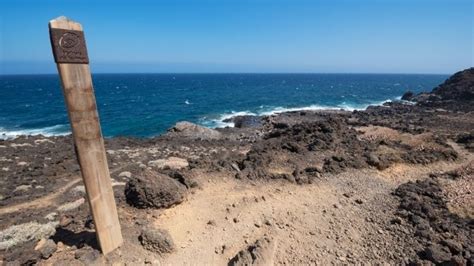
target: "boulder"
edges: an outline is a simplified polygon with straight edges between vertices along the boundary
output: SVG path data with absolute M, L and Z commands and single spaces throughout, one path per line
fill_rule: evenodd
M 154 252 L 161 254 L 166 253 L 171 253 L 175 248 L 174 242 L 168 232 L 168 231 L 147 226 L 148 227 L 143 228 L 139 237 L 139 240 L 143 247 L 148 250 Z
M 406 101 L 410 101 L 412 100 L 414 95 L 415 95 L 412 91 L 408 91 L 404 93 L 401 99 Z
M 200 139 L 204 140 L 217 139 L 221 139 L 221 133 L 213 129 L 208 128 L 184 121 L 185 122 L 179 122 L 174 126 L 168 130 L 167 136 L 177 136 L 192 139 Z
M 186 187 L 174 179 L 166 175 L 147 170 L 142 175 L 133 176 L 127 183 L 125 187 L 125 194 L 127 203 L 138 208 L 165 208 L 183 202 L 186 191 Z

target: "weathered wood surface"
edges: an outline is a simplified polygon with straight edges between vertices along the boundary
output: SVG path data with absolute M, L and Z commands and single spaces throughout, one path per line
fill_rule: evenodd
M 85 185 L 87 194 L 95 225 L 98 241 L 103 253 L 107 254 L 121 245 L 123 241 L 109 172 L 99 120 L 89 66 L 88 64 L 82 64 L 58 63 L 57 66 L 60 76 L 72 130 L 76 151 L 81 168 L 82 175 Z M 51 30 L 57 28 L 62 29 L 81 31 L 83 30 L 80 24 L 63 17 L 50 21 L 49 26 Z

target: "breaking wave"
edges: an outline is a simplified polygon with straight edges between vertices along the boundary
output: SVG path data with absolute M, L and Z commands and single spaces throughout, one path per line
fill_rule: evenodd
M 15 138 L 19 136 L 27 135 L 32 136 L 36 135 L 51 136 L 58 136 L 70 134 L 69 127 L 68 125 L 61 125 L 63 124 L 59 125 L 35 129 L 14 129 L 10 130 L 3 128 L 0 127 L 0 139 L 10 139 Z
M 253 111 L 234 111 L 228 112 L 218 115 L 214 118 L 204 117 L 200 120 L 200 124 L 208 127 L 215 128 L 234 127 L 234 122 L 225 121 L 234 117 L 247 115 L 250 116 L 268 116 L 281 113 L 299 111 L 307 111 L 330 110 L 343 110 L 347 111 L 364 110 L 370 106 L 380 106 L 388 102 L 392 102 L 392 99 L 386 99 L 388 100 L 379 101 L 368 104 L 359 104 L 349 103 L 343 102 L 339 104 L 334 106 L 326 105 L 313 105 L 298 107 L 266 107 L 260 106 L 258 111 Z M 402 97 L 396 97 L 395 100 L 398 100 Z

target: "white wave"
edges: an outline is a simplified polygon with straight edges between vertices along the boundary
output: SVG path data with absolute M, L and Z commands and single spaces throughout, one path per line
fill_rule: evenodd
M 251 116 L 255 116 L 258 114 L 248 111 L 242 111 L 238 112 L 232 111 L 229 113 L 225 113 L 218 116 L 217 118 L 211 119 L 204 118 L 202 124 L 205 126 L 212 128 L 234 127 L 234 123 L 232 122 L 225 122 L 223 121 L 234 117 L 247 115 Z
M 299 111 L 307 111 L 326 110 L 337 110 L 342 108 L 336 107 L 317 105 L 309 105 L 311 106 L 299 107 L 294 107 L 290 108 L 282 107 L 276 107 L 271 110 L 267 111 L 260 112 L 258 115 L 264 116 L 268 116 L 281 113 Z
M 39 135 L 48 136 L 57 136 L 66 135 L 70 134 L 68 125 L 56 125 L 54 126 L 47 127 L 35 129 L 22 129 L 8 130 L 0 127 L 0 139 L 12 139 L 17 137 L 26 135 L 29 136 Z
M 243 111 L 237 112 L 233 111 L 230 113 L 225 113 L 221 115 L 214 119 L 203 118 L 201 123 L 205 126 L 213 128 L 233 127 L 235 123 L 229 122 L 224 122 L 224 120 L 229 119 L 233 117 L 246 115 L 255 116 L 268 116 L 287 112 L 302 111 L 334 110 L 343 110 L 347 111 L 364 110 L 371 106 L 380 106 L 388 102 L 392 102 L 392 99 L 387 99 L 385 100 L 368 104 L 356 104 L 343 102 L 335 106 L 319 105 L 314 105 L 299 107 L 275 107 L 268 110 L 259 111 L 255 113 L 250 111 Z M 394 98 L 396 100 L 400 100 L 402 96 Z M 264 109 L 264 106 L 260 106 L 259 109 Z

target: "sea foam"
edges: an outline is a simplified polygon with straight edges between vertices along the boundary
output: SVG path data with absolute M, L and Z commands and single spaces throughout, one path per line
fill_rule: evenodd
M 334 106 L 324 105 L 313 105 L 298 107 L 267 107 L 261 106 L 259 111 L 252 112 L 248 110 L 246 111 L 235 111 L 227 112 L 218 116 L 217 118 L 209 119 L 205 117 L 201 120 L 201 124 L 208 127 L 215 128 L 234 127 L 234 122 L 223 122 L 226 120 L 230 119 L 234 117 L 247 115 L 250 116 L 269 116 L 286 112 L 305 111 L 332 110 L 337 110 L 352 111 L 359 110 L 359 111 L 367 109 L 367 107 L 372 106 L 380 106 L 386 103 L 394 101 L 391 99 L 387 99 L 382 101 L 373 102 L 369 104 L 359 104 L 349 103 L 343 102 L 339 104 Z M 396 100 L 400 100 L 402 96 L 394 98 Z
M 62 125 L 56 125 L 42 128 L 34 129 L 19 129 L 9 130 L 2 128 L 0 128 L 0 139 L 12 139 L 17 137 L 26 135 L 31 136 L 39 135 L 48 136 L 58 136 L 71 134 L 70 133 L 68 125 L 64 125 L 60 124 Z

